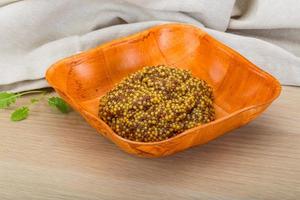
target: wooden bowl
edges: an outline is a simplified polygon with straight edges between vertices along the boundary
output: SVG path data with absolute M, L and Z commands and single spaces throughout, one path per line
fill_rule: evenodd
M 178 24 L 166 24 L 157 26 L 130 36 L 112 41 L 82 53 L 64 59 L 51 66 L 47 71 L 46 78 L 51 86 L 76 110 L 85 118 L 88 123 L 104 136 L 108 138 L 126 152 L 144 157 L 159 157 L 169 155 L 196 145 L 203 144 L 220 136 L 229 131 L 246 124 L 263 112 L 280 93 L 281 89 L 279 82 L 273 77 L 257 67 L 232 49 L 219 42 L 203 31 L 190 25 Z M 146 143 L 127 140 L 119 136 L 104 122 L 97 116 L 98 110 L 99 98 L 112 88 L 124 77 L 146 66 L 150 66 L 163 64 L 175 67 L 190 69 L 194 76 L 205 80 L 213 87 L 215 98 L 216 121 L 190 129 L 172 138 L 163 141 Z

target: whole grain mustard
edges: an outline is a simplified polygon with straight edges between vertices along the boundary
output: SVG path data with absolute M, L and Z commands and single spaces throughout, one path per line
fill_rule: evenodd
M 215 111 L 213 105 L 213 95 L 212 88 L 204 81 L 198 78 L 192 76 L 190 71 L 161 65 L 157 66 L 146 67 L 130 75 L 124 79 L 105 95 L 100 100 L 99 113 L 99 117 L 105 122 L 119 135 L 124 138 L 135 141 L 146 142 L 150 142 L 161 141 L 172 137 L 198 125 L 207 123 L 215 119 Z

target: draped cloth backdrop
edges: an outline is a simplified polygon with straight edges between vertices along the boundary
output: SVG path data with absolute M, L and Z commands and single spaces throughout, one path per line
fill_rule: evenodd
M 300 85 L 300 0 L 186 0 L 72 0 L 1 0 L 0 5 L 0 91 L 9 90 L 18 91 L 41 88 L 48 86 L 44 78 L 45 73 L 48 67 L 59 59 L 75 54 L 116 38 L 137 32 L 159 24 L 174 22 L 188 23 L 204 29 L 210 34 L 219 40 L 228 45 L 257 65 L 275 76 L 285 85 Z

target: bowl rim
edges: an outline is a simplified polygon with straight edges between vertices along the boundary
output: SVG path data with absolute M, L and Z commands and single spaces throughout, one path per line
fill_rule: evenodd
M 99 45 L 95 47 L 74 55 L 64 58 L 51 65 L 47 70 L 45 76 L 47 81 L 54 89 L 68 98 L 68 101 L 77 108 L 81 108 L 80 111 L 77 109 L 81 115 L 86 115 L 105 125 L 105 128 L 109 130 L 114 136 L 125 143 L 129 143 L 135 145 L 142 145 L 147 146 L 160 145 L 164 143 L 172 142 L 172 141 L 189 134 L 196 130 L 202 129 L 208 126 L 211 126 L 226 120 L 234 116 L 250 110 L 255 109 L 262 106 L 267 105 L 274 101 L 281 93 L 281 85 L 277 79 L 267 72 L 259 68 L 239 53 L 228 46 L 219 41 L 200 28 L 190 24 L 176 23 L 168 23 L 160 25 L 156 25 L 149 28 L 127 36 L 121 37 Z M 72 98 L 67 92 L 62 91 L 52 82 L 50 78 L 53 71 L 58 66 L 62 63 L 91 52 L 111 46 L 119 42 L 126 42 L 139 36 L 144 33 L 145 33 L 166 27 L 170 27 L 191 28 L 199 34 L 203 36 L 209 36 L 212 41 L 217 44 L 219 49 L 222 50 L 231 56 L 234 55 L 241 58 L 246 62 L 248 67 L 256 73 L 260 73 L 267 77 L 276 85 L 274 93 L 272 97 L 264 102 L 259 104 L 253 105 L 248 106 L 238 110 L 225 116 L 205 124 L 199 125 L 190 129 L 184 131 L 170 138 L 161 141 L 149 142 L 143 142 L 135 141 L 124 138 L 120 136 L 112 130 L 110 126 L 101 119 L 95 116 L 89 112 Z

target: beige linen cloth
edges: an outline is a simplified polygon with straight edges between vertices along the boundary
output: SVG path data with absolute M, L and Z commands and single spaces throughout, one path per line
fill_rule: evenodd
M 242 0 L 238 1 L 228 0 L 88 0 L 0 0 L 0 91 L 6 90 L 19 91 L 40 88 L 48 86 L 44 78 L 45 72 L 50 65 L 60 59 L 96 46 L 110 40 L 142 30 L 158 24 L 173 22 L 189 23 L 204 29 L 214 37 L 236 50 L 261 68 L 269 72 L 279 79 L 282 84 L 289 85 L 300 85 L 300 0 Z

